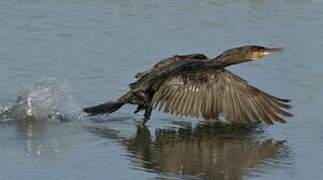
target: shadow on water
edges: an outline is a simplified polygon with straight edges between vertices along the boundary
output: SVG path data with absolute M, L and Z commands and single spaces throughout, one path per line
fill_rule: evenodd
M 180 178 L 199 179 L 243 179 L 244 175 L 251 176 L 256 176 L 258 172 L 277 168 L 289 164 L 290 158 L 289 148 L 284 141 L 277 141 L 270 138 L 263 138 L 261 128 L 237 128 L 215 124 L 199 124 L 194 127 L 190 124 L 175 128 L 166 128 L 156 129 L 154 134 L 145 126 L 138 126 L 137 131 L 133 137 L 126 137 L 120 136 L 121 132 L 101 126 L 92 126 L 88 127 L 89 131 L 101 137 L 115 140 L 124 146 L 129 154 L 134 167 L 159 174 L 160 178 L 166 178 L 174 175 Z

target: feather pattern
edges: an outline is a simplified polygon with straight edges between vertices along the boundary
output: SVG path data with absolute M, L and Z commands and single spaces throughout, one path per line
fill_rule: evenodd
M 262 91 L 248 84 L 248 82 L 227 70 L 220 68 L 215 69 L 202 70 L 188 71 L 170 75 L 160 86 L 157 90 L 152 100 L 153 104 L 158 105 L 162 111 L 170 113 L 175 113 L 176 115 L 196 117 L 202 117 L 207 120 L 217 120 L 221 115 L 228 121 L 234 123 L 241 123 L 248 124 L 262 121 L 268 124 L 272 124 L 275 122 L 285 123 L 284 117 L 293 116 L 287 110 L 290 106 L 287 104 L 289 100 L 276 97 Z

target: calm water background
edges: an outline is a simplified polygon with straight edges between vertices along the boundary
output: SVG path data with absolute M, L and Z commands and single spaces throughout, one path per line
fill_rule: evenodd
M 21 105 L 20 110 L 34 110 L 36 118 L 28 119 L 23 112 L 13 111 L 8 119 L 3 117 L 0 126 L 0 179 L 8 180 L 15 179 L 33 180 L 42 179 L 153 179 L 157 178 L 182 179 L 300 179 L 323 179 L 323 123 L 322 119 L 323 93 L 323 11 L 323 2 L 319 0 L 310 0 L 306 1 L 290 0 L 193 1 L 185 0 L 181 1 L 73 0 L 1 0 L 0 5 L 0 101 L 2 111 L 14 104 L 18 96 L 33 101 L 33 106 Z M 204 53 L 211 57 L 229 48 L 246 44 L 256 44 L 270 46 L 282 46 L 287 49 L 284 53 L 255 62 L 232 67 L 230 69 L 254 85 L 275 95 L 292 99 L 294 117 L 290 118 L 287 124 L 262 127 L 252 130 L 224 128 L 217 125 L 204 124 L 200 121 L 176 117 L 156 112 L 155 111 L 147 127 L 138 127 L 141 116 L 132 114 L 133 107 L 128 106 L 109 117 L 88 118 L 78 112 L 82 107 L 113 99 L 127 90 L 127 84 L 134 80 L 133 75 L 137 72 L 147 69 L 158 60 L 177 54 Z

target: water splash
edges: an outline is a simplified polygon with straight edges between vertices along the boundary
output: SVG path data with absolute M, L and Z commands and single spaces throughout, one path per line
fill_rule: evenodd
M 0 109 L 0 117 L 1 121 L 14 121 L 30 119 L 40 121 L 47 121 L 56 122 L 67 121 L 73 119 L 81 119 L 85 116 L 80 110 L 81 108 L 75 97 L 70 90 L 69 86 L 64 80 L 60 80 L 52 78 L 46 78 L 32 85 L 24 86 L 21 91 L 18 92 L 17 99 L 15 103 L 4 107 Z

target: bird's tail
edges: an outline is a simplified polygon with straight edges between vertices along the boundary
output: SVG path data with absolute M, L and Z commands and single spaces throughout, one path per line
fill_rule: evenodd
M 128 103 L 128 100 L 132 97 L 132 93 L 130 92 L 128 92 L 117 100 L 116 101 L 112 101 L 101 104 L 94 106 L 85 108 L 82 110 L 90 115 L 94 116 L 96 115 L 109 114 L 117 110 L 123 106 L 124 104 Z
M 90 115 L 94 116 L 95 115 L 105 114 L 109 114 L 117 110 L 122 107 L 125 103 L 124 102 L 116 101 L 110 101 L 112 102 L 108 102 L 94 106 L 85 108 L 82 110 Z

